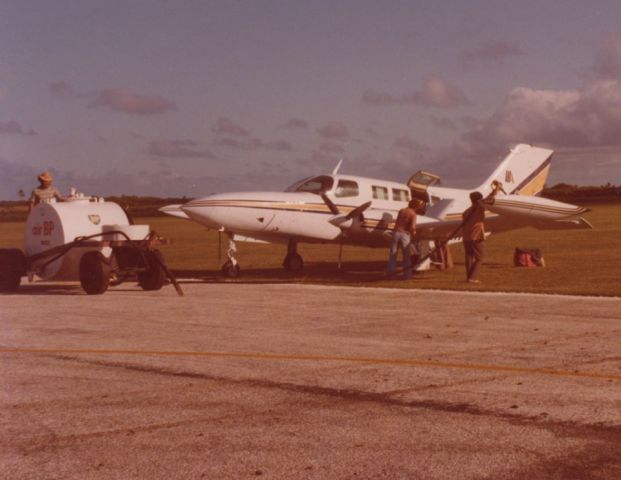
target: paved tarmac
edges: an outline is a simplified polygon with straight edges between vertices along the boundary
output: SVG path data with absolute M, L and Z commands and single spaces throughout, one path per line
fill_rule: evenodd
M 85 296 L 77 285 L 24 285 L 18 294 L 0 296 L 0 471 L 5 479 L 378 479 L 620 479 L 621 471 L 621 299 L 290 285 L 258 285 L 185 283 L 183 299 L 170 288 L 148 293 L 124 284 L 100 296 Z

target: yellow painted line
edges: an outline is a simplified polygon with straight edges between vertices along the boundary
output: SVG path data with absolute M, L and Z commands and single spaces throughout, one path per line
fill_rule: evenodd
M 74 354 L 119 355 L 148 356 L 239 358 L 243 359 L 266 360 L 317 361 L 359 363 L 381 365 L 418 366 L 434 368 L 457 369 L 493 372 L 497 372 L 565 377 L 577 377 L 621 381 L 621 375 L 606 374 L 597 372 L 560 370 L 547 368 L 532 368 L 503 365 L 474 364 L 411 359 L 399 359 L 364 357 L 296 355 L 255 352 L 216 352 L 162 351 L 138 350 L 75 349 L 11 348 L 0 348 L 0 354 Z

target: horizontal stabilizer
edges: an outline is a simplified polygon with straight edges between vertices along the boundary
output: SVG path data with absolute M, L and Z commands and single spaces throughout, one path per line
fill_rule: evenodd
M 539 230 L 557 230 L 594 229 L 593 225 L 582 217 L 578 217 L 580 218 L 569 220 L 562 220 L 549 222 L 534 222 L 529 225 Z

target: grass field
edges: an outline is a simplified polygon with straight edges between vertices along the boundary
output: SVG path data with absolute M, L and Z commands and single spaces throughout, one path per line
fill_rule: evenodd
M 238 243 L 238 257 L 243 273 L 236 282 L 299 282 L 411 288 L 529 292 L 588 295 L 621 296 L 621 205 L 596 204 L 585 217 L 595 226 L 595 230 L 541 231 L 528 228 L 491 236 L 486 243 L 486 255 L 479 286 L 465 283 L 462 245 L 451 246 L 456 268 L 449 271 L 432 270 L 409 281 L 387 281 L 384 274 L 388 249 L 371 249 L 345 246 L 343 253 L 343 269 L 337 270 L 338 246 L 300 244 L 299 251 L 306 263 L 303 274 L 292 276 L 280 267 L 286 249 L 286 245 L 271 245 Z M 144 219 L 137 219 L 135 223 L 147 223 L 161 235 L 173 239 L 173 244 L 161 248 L 169 266 L 179 277 L 189 277 L 213 281 L 225 281 L 219 277 L 219 270 L 226 257 L 226 236 L 222 237 L 221 259 L 218 258 L 218 234 L 193 223 L 169 217 L 155 217 Z M 516 268 L 511 264 L 515 246 L 524 247 L 538 247 L 542 250 L 547 266 L 543 268 Z M 23 223 L 0 223 L 0 247 L 23 247 Z

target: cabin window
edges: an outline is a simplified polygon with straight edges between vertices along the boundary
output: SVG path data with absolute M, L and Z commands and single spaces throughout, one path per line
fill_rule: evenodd
M 286 191 L 295 192 L 307 192 L 311 193 L 320 194 L 327 191 L 331 189 L 333 185 L 333 178 L 329 176 L 321 176 L 317 177 L 314 177 L 302 180 L 302 181 L 297 183 L 286 189 Z
M 400 189 L 393 188 L 392 191 L 393 200 L 396 201 L 404 202 L 408 202 L 409 200 L 409 192 L 408 190 Z
M 374 199 L 383 200 L 389 200 L 388 189 L 388 188 L 380 186 L 374 186 L 376 185 L 372 186 L 373 197 Z
M 359 188 L 357 183 L 353 181 L 347 180 L 339 180 L 337 187 L 335 191 L 335 197 L 354 197 L 359 195 Z

